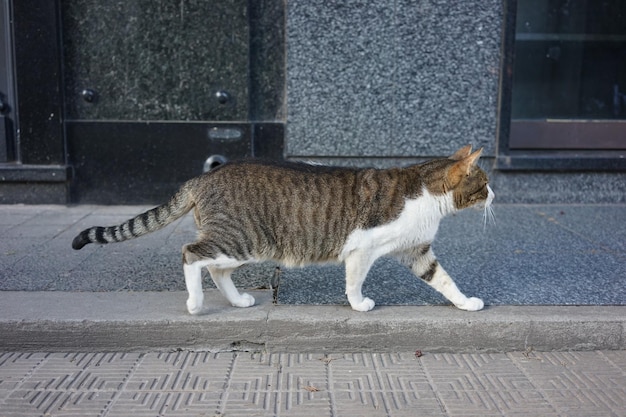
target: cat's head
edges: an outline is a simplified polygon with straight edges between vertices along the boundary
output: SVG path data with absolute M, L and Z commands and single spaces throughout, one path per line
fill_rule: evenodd
M 472 146 L 468 145 L 460 149 L 447 159 L 436 160 L 426 164 L 431 166 L 428 184 L 429 191 L 438 194 L 452 194 L 452 199 L 456 210 L 472 207 L 488 210 L 495 196 L 489 185 L 488 175 L 477 164 L 482 152 L 482 148 L 472 153 Z

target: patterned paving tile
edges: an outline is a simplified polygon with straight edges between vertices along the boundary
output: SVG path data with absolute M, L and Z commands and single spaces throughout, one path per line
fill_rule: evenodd
M 450 416 L 465 416 L 514 415 L 527 413 L 530 409 L 538 415 L 546 416 L 559 415 L 550 403 L 515 365 L 513 361 L 504 354 L 436 354 L 423 357 L 424 364 L 433 383 L 434 388 Z
M 425 374 L 420 361 L 416 359 L 414 354 L 354 354 L 332 357 L 329 363 L 329 371 L 332 376 L 332 388 L 335 398 L 335 405 L 338 415 L 343 415 L 357 410 L 375 415 L 414 415 L 419 409 L 419 415 L 444 415 L 442 406 L 435 394 Z
M 523 353 L 462 355 L 458 354 L 429 354 L 417 359 L 414 353 L 284 354 L 181 352 L 159 353 L 32 353 L 0 353 L 0 417 L 56 416 L 146 417 L 165 416 L 308 416 L 323 417 L 416 416 L 626 416 L 626 352 Z
M 140 354 L 92 353 L 84 354 L 74 354 L 53 353 L 44 355 L 24 356 L 16 353 L 4 363 L 0 363 L 0 369 L 4 375 L 8 363 L 9 373 L 25 359 L 36 364 L 24 374 L 15 388 L 0 405 L 0 409 L 8 415 L 13 412 L 17 415 L 51 415 L 74 415 L 79 416 L 98 415 L 109 406 L 117 394 L 123 387 L 123 382 L 134 365 L 141 358 Z
M 538 353 L 527 359 L 522 355 L 515 358 L 516 363 L 539 388 L 546 389 L 576 389 L 580 388 L 597 389 L 605 389 L 626 383 L 626 369 L 619 367 L 607 360 L 599 352 L 550 352 L 548 353 Z
M 155 353 L 146 355 L 134 371 L 127 383 L 126 389 L 133 391 L 184 391 L 219 392 L 223 389 L 226 382 L 227 372 L 231 366 L 232 358 L 227 355 L 220 355 L 203 352 L 199 353 L 191 352 L 175 352 L 173 353 Z
M 10 391 L 14 389 L 44 361 L 48 355 L 44 353 L 0 353 L 0 382 L 0 398 L 7 395 Z
M 572 416 L 626 416 L 626 389 L 622 388 L 605 390 L 591 389 L 548 390 L 542 392 L 550 401 L 563 415 Z
M 602 351 L 604 352 L 598 352 L 599 356 L 600 355 L 604 358 L 611 364 L 620 369 L 626 372 L 626 354 L 622 351 Z
M 83 354 L 57 354 L 49 354 L 44 362 L 34 370 L 21 386 L 22 389 L 28 389 L 36 391 L 65 391 L 69 390 L 92 391 L 114 391 L 119 390 L 129 371 L 141 356 L 140 354 L 93 353 Z
M 626 416 L 626 369 L 623 365 L 626 355 L 622 352 L 549 352 L 523 355 L 517 354 L 508 354 L 543 396 L 549 400 L 558 411 L 566 415 L 592 416 L 597 415 Z
M 105 415 L 108 417 L 127 417 L 132 414 L 133 417 L 173 416 L 212 415 L 217 408 L 222 394 L 218 392 L 214 392 L 166 391 L 134 391 L 130 390 L 122 392 Z M 210 415 L 206 413 L 210 411 Z
M 102 412 L 116 395 L 114 391 L 107 392 L 99 391 L 66 391 L 44 390 L 16 390 L 5 401 L 0 408 L 3 414 L 7 416 L 86 416 L 99 416 Z
M 128 411 L 132 410 L 135 416 L 175 415 L 189 415 L 195 413 L 203 413 L 207 410 L 217 410 L 228 378 L 228 373 L 233 361 L 232 354 L 221 355 L 205 352 L 166 352 L 147 354 L 136 367 L 126 383 L 123 391 L 113 404 L 107 416 L 121 416 L 128 415 Z
M 314 354 L 243 354 L 237 354 L 232 368 L 227 391 L 220 406 L 219 412 L 237 415 L 257 415 L 252 413 L 262 413 L 259 415 L 293 415 L 313 409 L 318 411 L 320 416 L 330 415 L 330 405 L 326 366 L 320 359 L 324 355 Z

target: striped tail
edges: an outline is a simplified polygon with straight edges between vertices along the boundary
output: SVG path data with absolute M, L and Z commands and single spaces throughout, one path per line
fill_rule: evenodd
M 72 243 L 72 249 L 79 250 L 89 243 L 98 243 L 102 244 L 120 242 L 135 238 L 151 232 L 156 231 L 166 226 L 184 215 L 191 210 L 194 205 L 192 198 L 187 186 L 183 186 L 167 203 L 147 211 L 117 226 L 103 227 L 93 227 L 86 229 L 76 236 Z

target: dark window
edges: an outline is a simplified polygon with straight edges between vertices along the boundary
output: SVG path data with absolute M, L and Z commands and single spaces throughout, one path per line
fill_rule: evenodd
M 516 20 L 509 149 L 626 149 L 626 0 L 518 0 Z

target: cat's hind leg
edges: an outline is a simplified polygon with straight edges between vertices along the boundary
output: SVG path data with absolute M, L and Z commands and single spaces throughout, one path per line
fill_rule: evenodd
M 364 312 L 374 309 L 375 304 L 373 300 L 362 295 L 362 285 L 366 277 L 368 272 L 374 261 L 367 253 L 360 251 L 354 251 L 345 259 L 346 279 L 346 294 L 349 302 L 353 310 Z
M 233 305 L 239 307 L 247 307 L 254 304 L 254 298 L 247 294 L 239 294 L 230 277 L 232 271 L 247 262 L 242 261 L 223 255 L 214 256 L 212 251 L 208 246 L 201 243 L 195 243 L 183 246 L 183 267 L 185 278 L 185 282 L 188 293 L 187 306 L 189 313 L 195 315 L 200 314 L 204 311 L 203 306 L 203 301 L 204 297 L 202 287 L 202 280 L 201 271 L 204 266 L 208 267 L 212 278 L 220 291 L 229 301 Z
M 255 301 L 254 297 L 246 293 L 241 294 L 235 286 L 231 278 L 231 275 L 235 268 L 220 268 L 209 264 L 208 269 L 213 280 L 216 286 L 219 290 L 232 305 L 236 307 L 249 307 L 254 305 Z
M 203 311 L 203 301 L 204 297 L 202 287 L 201 269 L 203 265 L 202 261 L 198 261 L 188 264 L 184 261 L 183 266 L 186 288 L 188 292 L 188 298 L 186 302 L 188 312 L 193 315 L 201 314 Z
M 454 304 L 457 308 L 468 311 L 476 311 L 480 310 L 484 307 L 484 303 L 481 299 L 474 297 L 467 297 L 460 291 L 452 279 L 439 263 L 434 254 L 430 245 L 423 245 L 396 256 L 400 262 L 411 268 L 412 272 Z

